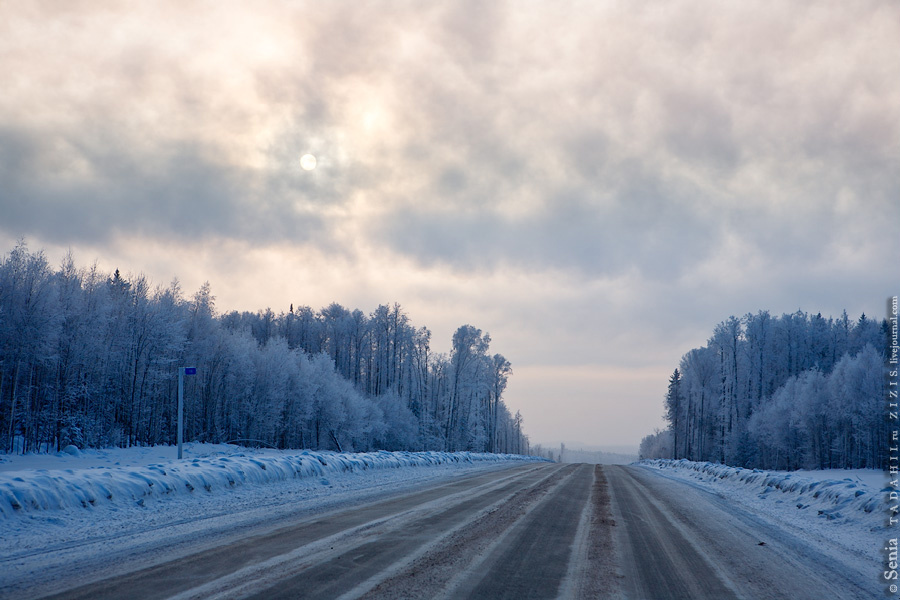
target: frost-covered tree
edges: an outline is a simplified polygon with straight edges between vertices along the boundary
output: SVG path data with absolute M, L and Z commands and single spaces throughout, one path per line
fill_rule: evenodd
M 512 417 L 502 398 L 512 368 L 503 356 L 488 354 L 490 336 L 467 324 L 456 332 L 450 356 L 430 352 L 431 332 L 425 327 L 415 327 L 399 305 L 381 305 L 369 315 L 334 303 L 318 311 L 299 305 L 279 314 L 272 310 L 218 313 L 209 282 L 186 299 L 176 279 L 167 287 L 153 286 L 146 276 L 77 268 L 70 252 L 55 272 L 41 252 L 32 253 L 22 241 L 0 261 L 0 448 L 24 451 L 58 449 L 69 443 L 84 447 L 173 443 L 176 435 L 175 410 L 178 366 L 196 366 L 197 375 L 185 378 L 185 432 L 188 439 L 213 442 L 244 440 L 272 446 L 326 449 L 460 449 L 507 452 L 529 448 L 520 418 Z
M 52 270 L 42 252 L 30 253 L 25 242 L 21 240 L 0 266 L 0 393 L 0 415 L 6 448 L 12 451 L 16 439 L 20 437 L 24 443 L 23 449 L 28 449 L 32 442 L 39 442 L 44 436 L 41 426 L 46 417 L 45 406 L 54 404 L 54 396 L 43 382 L 53 377 L 57 358 L 59 327 L 58 296 L 53 289 Z
M 673 458 L 678 454 L 684 456 L 688 455 L 686 440 L 689 436 L 688 431 L 690 429 L 687 425 L 690 421 L 687 414 L 687 408 L 682 391 L 682 381 L 681 372 L 676 368 L 669 380 L 668 390 L 665 399 L 666 418 L 671 425 Z M 679 437 L 683 443 L 679 445 Z
M 883 441 L 886 435 L 882 407 L 884 354 L 887 342 L 885 325 L 862 316 L 854 324 L 844 312 L 838 320 L 799 311 L 776 318 L 762 311 L 737 320 L 734 316 L 717 325 L 707 345 L 684 354 L 679 365 L 680 384 L 670 379 L 665 404 L 672 452 L 675 457 L 768 468 L 884 468 L 886 456 Z M 657 449 L 665 445 L 656 436 L 647 442 Z
M 642 459 L 652 459 L 671 458 L 673 453 L 672 434 L 671 430 L 665 430 L 661 431 L 657 429 L 654 433 L 644 437 L 641 442 L 639 448 L 639 457 Z

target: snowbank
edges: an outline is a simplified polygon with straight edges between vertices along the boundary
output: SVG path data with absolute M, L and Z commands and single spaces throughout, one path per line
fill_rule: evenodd
M 640 464 L 657 469 L 664 470 L 698 481 L 741 488 L 744 493 L 751 493 L 761 500 L 769 500 L 782 504 L 789 504 L 804 512 L 826 520 L 851 521 L 857 523 L 863 521 L 874 528 L 883 527 L 887 519 L 886 488 L 887 480 L 882 473 L 873 471 L 857 474 L 840 471 L 841 475 L 852 475 L 841 479 L 829 478 L 830 471 L 794 473 L 790 472 L 753 470 L 706 462 L 695 462 L 683 460 L 643 460 Z M 884 486 L 873 485 L 876 478 L 873 474 L 884 480 Z
M 243 451 L 235 446 L 209 456 L 169 460 L 147 465 L 78 467 L 78 462 L 89 454 L 60 453 L 59 461 L 76 468 L 4 470 L 0 473 L 0 518 L 10 518 L 40 511 L 80 508 L 89 509 L 99 505 L 122 506 L 143 506 L 148 502 L 201 494 L 212 494 L 244 485 L 261 485 L 301 478 L 318 478 L 327 486 L 327 476 L 341 473 L 462 463 L 521 460 L 537 460 L 531 457 L 463 452 L 379 452 L 350 454 L 306 451 L 291 453 Z

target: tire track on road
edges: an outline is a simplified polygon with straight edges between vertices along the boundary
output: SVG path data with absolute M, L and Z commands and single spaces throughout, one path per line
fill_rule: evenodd
M 420 556 L 362 596 L 366 600 L 378 600 L 420 598 L 441 598 L 454 597 L 454 589 L 468 576 L 469 568 L 506 541 L 507 534 L 515 524 L 546 496 L 567 483 L 578 469 L 575 464 L 557 468 L 558 477 L 549 478 L 532 487 L 523 488 L 502 504 L 471 521 L 458 531 L 440 540 Z
M 731 585 L 718 577 L 715 567 L 673 524 L 660 509 L 658 501 L 647 489 L 640 485 L 628 471 L 620 468 L 610 472 L 610 480 L 617 522 L 622 524 L 617 530 L 622 569 L 624 591 L 627 598 L 640 599 L 652 598 L 658 600 L 687 598 L 725 600 L 739 598 Z
M 383 597 L 386 592 L 392 597 L 432 597 L 435 589 L 441 588 L 441 572 L 447 570 L 447 562 L 432 563 L 427 577 L 432 593 L 423 595 L 420 589 L 413 595 L 396 582 L 377 587 L 380 591 L 366 593 L 366 591 L 408 564 L 413 562 L 413 571 L 422 567 L 414 565 L 436 545 L 439 552 L 463 532 L 470 531 L 473 523 L 489 522 L 495 526 L 501 520 L 497 518 L 519 502 L 521 498 L 537 494 L 564 478 L 574 469 L 570 466 L 546 465 L 534 470 L 533 477 L 517 479 L 488 493 L 477 495 L 434 514 L 415 520 L 405 520 L 402 527 L 396 527 L 372 540 L 351 546 L 333 558 L 295 576 L 284 580 L 249 597 L 269 600 L 281 598 L 333 598 L 344 594 L 352 598 L 364 594 L 368 597 Z
M 87 599 L 122 598 L 149 600 L 167 598 L 193 588 L 230 577 L 235 573 L 298 551 L 305 546 L 345 534 L 356 535 L 369 529 L 374 536 L 378 526 L 390 528 L 389 520 L 400 520 L 405 514 L 426 511 L 443 510 L 440 506 L 457 504 L 471 497 L 497 494 L 499 489 L 514 489 L 520 480 L 540 479 L 546 476 L 546 466 L 530 464 L 468 477 L 432 488 L 380 501 L 373 504 L 342 509 L 312 516 L 288 526 L 261 534 L 247 537 L 233 543 L 133 572 L 85 585 L 47 598 Z
M 611 510 L 611 500 L 608 483 L 602 466 L 594 465 L 594 479 L 591 491 L 590 501 L 585 507 L 569 566 L 569 570 L 560 593 L 560 598 L 618 598 L 619 577 L 615 549 L 613 542 L 613 529 L 616 525 Z
M 625 597 L 635 599 L 676 599 L 781 598 L 793 600 L 816 600 L 820 598 L 868 599 L 880 593 L 875 577 L 866 574 L 864 561 L 840 551 L 824 539 L 819 542 L 795 535 L 787 528 L 747 509 L 738 503 L 731 503 L 706 490 L 664 477 L 640 467 L 611 467 L 607 471 L 613 500 L 612 505 L 617 524 L 614 531 L 623 577 L 622 586 Z
M 585 507 L 589 505 L 594 476 L 592 465 L 578 465 L 570 476 L 528 509 L 508 531 L 501 542 L 493 546 L 492 552 L 461 577 L 461 584 L 447 594 L 447 598 L 482 598 L 519 600 L 557 598 L 564 579 L 569 571 L 570 561 L 584 560 L 582 556 L 572 556 L 580 549 L 574 544 L 580 525 L 584 525 L 582 517 Z

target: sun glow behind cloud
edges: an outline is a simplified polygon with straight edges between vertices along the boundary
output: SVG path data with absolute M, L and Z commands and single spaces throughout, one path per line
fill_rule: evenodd
M 453 328 L 467 322 L 488 331 L 516 371 L 507 401 L 522 410 L 535 441 L 552 442 L 563 434 L 538 417 L 555 387 L 577 440 L 624 444 L 657 427 L 665 381 L 683 351 L 702 344 L 717 321 L 757 310 L 879 314 L 896 263 L 899 184 L 893 174 L 900 154 L 900 12 L 894 2 L 834 3 L 771 2 L 751 7 L 710 2 L 588 2 L 473 5 L 463 2 L 428 5 L 386 1 L 365 4 L 296 2 L 118 5 L 39 3 L 0 6 L 0 69 L 7 74 L 0 104 L 0 239 L 8 249 L 22 235 L 55 260 L 70 246 L 83 264 L 98 257 L 105 268 L 144 272 L 163 285 L 177 274 L 188 293 L 209 279 L 222 311 L 340 303 L 370 311 L 380 303 L 400 302 L 415 323 L 432 327 L 437 351 L 446 351 Z M 626 382 L 646 427 L 615 427 Z M 307 152 L 318 159 L 315 170 L 303 171 L 298 158 Z

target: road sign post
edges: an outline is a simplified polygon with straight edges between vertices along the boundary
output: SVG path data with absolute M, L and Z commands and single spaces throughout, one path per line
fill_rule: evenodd
M 196 374 L 196 367 L 180 367 L 178 374 L 178 396 L 177 419 L 177 435 L 178 459 L 183 459 L 183 413 L 184 375 L 192 375 Z

